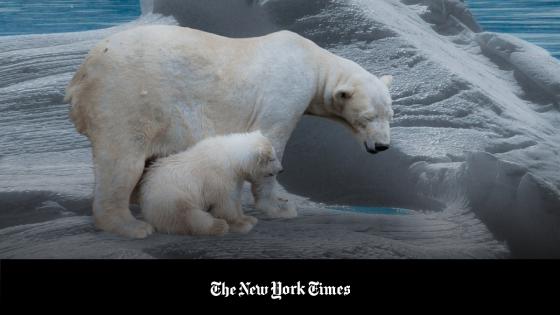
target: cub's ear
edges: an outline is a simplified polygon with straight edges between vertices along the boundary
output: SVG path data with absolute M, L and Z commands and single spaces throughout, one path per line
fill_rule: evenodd
M 343 108 L 346 101 L 352 98 L 353 93 L 354 95 L 354 88 L 348 85 L 341 85 L 335 89 L 333 96 L 333 104 L 335 108 L 337 111 L 341 111 Z
M 273 156 L 273 150 L 271 145 L 266 144 L 262 143 L 264 144 L 260 144 L 258 149 L 257 156 L 257 162 L 259 165 L 263 165 L 267 163 Z
M 385 75 L 380 78 L 380 80 L 388 87 L 386 88 L 390 88 L 393 82 L 393 76 L 391 75 Z

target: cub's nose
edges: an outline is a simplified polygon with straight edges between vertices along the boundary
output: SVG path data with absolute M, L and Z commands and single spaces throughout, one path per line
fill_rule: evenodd
M 283 168 L 279 170 L 278 173 L 279 174 L 283 172 L 285 170 Z
M 375 150 L 378 151 L 384 151 L 388 149 L 389 149 L 389 145 L 381 144 L 375 144 Z

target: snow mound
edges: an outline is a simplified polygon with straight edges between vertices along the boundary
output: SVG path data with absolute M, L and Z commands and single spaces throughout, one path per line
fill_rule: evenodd
M 456 29 L 455 23 L 465 27 L 474 32 L 481 32 L 482 29 L 466 5 L 462 0 L 404 0 L 403 3 L 409 5 L 417 5 L 423 7 L 420 16 L 424 18 L 427 22 L 438 25 L 440 30 L 451 30 Z
M 468 153 L 466 162 L 454 163 L 437 163 L 417 162 L 409 168 L 416 178 L 416 190 L 426 195 L 439 200 L 445 204 L 463 203 L 465 207 L 471 209 L 488 227 L 493 233 L 497 239 L 505 241 L 512 252 L 521 257 L 548 257 L 555 256 L 560 239 L 560 228 L 559 211 L 560 207 L 559 192 L 554 186 L 530 173 L 527 168 L 519 164 L 499 159 L 494 155 L 481 151 Z
M 512 66 L 520 83 L 529 89 L 535 89 L 534 93 L 541 91 L 547 94 L 556 101 L 560 102 L 560 63 L 557 58 L 552 57 L 548 51 L 511 35 L 486 32 L 477 35 L 476 39 L 480 45 L 483 53 L 491 57 L 498 58 L 502 62 Z

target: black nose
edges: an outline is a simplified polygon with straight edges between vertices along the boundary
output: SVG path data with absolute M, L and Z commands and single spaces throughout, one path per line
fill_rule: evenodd
M 375 146 L 375 150 L 378 151 L 384 151 L 388 149 L 389 149 L 389 145 L 377 144 Z
M 366 151 L 372 154 L 376 154 L 377 152 L 378 151 L 373 148 L 370 148 L 367 144 L 367 142 L 364 142 L 364 144 Z
M 278 171 L 279 174 L 283 172 L 285 170 L 283 169 L 282 169 Z

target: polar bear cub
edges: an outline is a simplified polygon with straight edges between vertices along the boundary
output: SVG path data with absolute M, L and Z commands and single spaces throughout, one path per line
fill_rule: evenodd
M 245 233 L 249 232 L 258 221 L 255 217 L 244 215 L 241 205 L 242 188 L 245 180 L 251 182 L 276 175 L 282 171 L 282 166 L 270 141 L 259 130 L 249 133 L 237 133 L 204 139 L 185 151 L 157 160 L 146 172 L 141 182 L 139 202 L 144 218 L 160 232 L 178 234 L 205 235 L 222 235 L 229 231 Z

